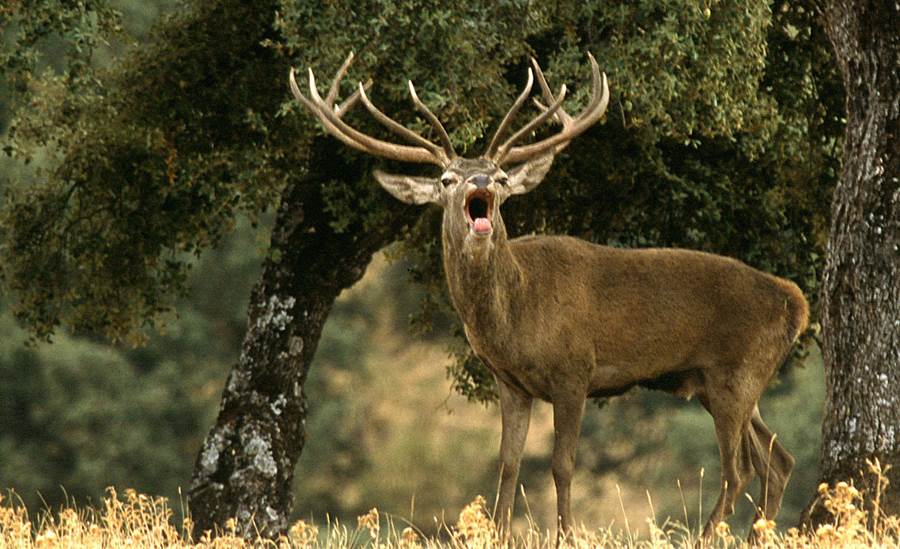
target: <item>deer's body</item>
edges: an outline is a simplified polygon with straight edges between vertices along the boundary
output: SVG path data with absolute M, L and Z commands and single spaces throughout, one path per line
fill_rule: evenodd
M 554 417 L 553 475 L 556 485 L 560 535 L 575 526 L 570 507 L 570 489 L 582 416 L 587 397 L 619 394 L 636 384 L 666 390 L 684 397 L 695 396 L 714 418 L 722 468 L 721 494 L 703 532 L 708 537 L 716 524 L 733 511 L 734 503 L 755 472 L 763 479 L 758 514 L 771 518 L 777 513 L 794 460 L 775 439 L 760 416 L 756 402 L 807 321 L 808 305 L 796 285 L 722 256 L 676 249 L 619 250 L 564 236 L 537 236 L 508 240 L 499 205 L 512 196 L 528 192 L 542 181 L 558 152 L 602 117 L 609 99 L 606 80 L 591 56 L 592 96 L 588 106 L 574 119 L 561 108 L 566 86 L 554 96 L 535 61 L 525 89 L 500 124 L 484 155 L 471 159 L 457 157 L 445 129 L 408 84 L 413 102 L 440 138 L 440 147 L 389 118 L 368 101 L 364 85 L 341 105 L 334 106 L 340 83 L 352 59 L 352 53 L 338 72 L 325 99 L 320 96 L 310 69 L 309 99 L 299 90 L 292 70 L 290 82 L 294 96 L 318 118 L 328 132 L 353 148 L 394 160 L 436 164 L 444 170 L 439 179 L 374 172 L 379 183 L 396 198 L 413 204 L 438 203 L 444 210 L 442 230 L 444 265 L 450 294 L 472 348 L 496 375 L 502 412 L 501 477 L 495 520 L 507 532 L 533 398 L 552 402 Z M 364 135 L 341 118 L 360 99 L 374 117 L 413 145 L 399 145 Z M 545 103 L 540 114 L 503 142 L 517 111 L 527 99 L 536 73 Z M 551 118 L 564 126 L 561 132 L 529 145 L 514 145 Z
M 535 398 L 550 402 L 575 390 L 588 396 L 618 395 L 636 384 L 662 389 L 687 398 L 695 394 L 710 370 L 733 370 L 747 361 L 759 360 L 771 366 L 762 381 L 766 383 L 789 350 L 800 329 L 806 325 L 806 304 L 799 289 L 792 283 L 754 269 L 732 258 L 682 249 L 616 249 L 565 236 L 530 236 L 497 243 L 484 258 L 469 258 L 449 240 L 444 242 L 444 261 L 452 303 L 463 322 L 471 348 L 504 382 Z

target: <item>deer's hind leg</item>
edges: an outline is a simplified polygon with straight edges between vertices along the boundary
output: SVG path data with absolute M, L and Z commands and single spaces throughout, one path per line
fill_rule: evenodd
M 774 519 L 780 509 L 783 496 L 790 476 L 795 463 L 793 456 L 784 449 L 762 419 L 758 407 L 754 407 L 749 433 L 751 444 L 751 454 L 753 466 L 761 480 L 761 492 L 756 504 L 760 507 L 757 512 L 756 518 Z
M 724 384 L 711 391 L 708 385 L 699 396 L 700 401 L 713 417 L 720 454 L 721 478 L 721 489 L 719 498 L 704 527 L 703 538 L 711 538 L 717 524 L 733 513 L 738 498 L 754 474 L 749 430 L 751 413 L 755 402 L 743 405 L 740 398 L 727 389 L 728 385 Z

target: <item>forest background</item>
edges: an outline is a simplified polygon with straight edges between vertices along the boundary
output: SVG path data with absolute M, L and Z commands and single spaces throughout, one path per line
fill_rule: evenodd
M 0 321 L 0 487 L 12 488 L 32 509 L 57 506 L 65 500 L 98 501 L 106 486 L 126 487 L 179 500 L 210 424 L 230 367 L 236 362 L 245 330 L 248 299 L 267 249 L 270 214 L 254 218 L 240 217 L 233 231 L 192 263 L 184 294 L 161 332 L 139 347 L 107 344 L 101 336 L 74 336 L 59 329 L 52 344 L 32 340 L 14 319 L 4 296 Z M 342 295 L 330 315 L 304 391 L 311 396 L 306 442 L 295 479 L 296 515 L 322 519 L 326 513 L 348 520 L 372 507 L 406 517 L 427 528 L 433 517 L 454 513 L 477 494 L 493 495 L 500 418 L 495 406 L 469 402 L 452 387 L 459 384 L 460 341 L 453 333 L 454 321 L 445 310 L 433 307 L 432 289 L 418 284 L 421 266 L 407 259 L 408 252 L 395 246 L 376 258 L 361 281 Z M 651 495 L 657 516 L 684 519 L 684 506 L 695 524 L 699 507 L 710 509 L 715 495 L 717 453 L 711 420 L 695 401 L 687 404 L 660 393 L 640 390 L 589 409 L 583 429 L 575 496 L 579 519 L 590 525 L 622 520 L 619 491 L 633 523 L 648 515 L 647 492 Z M 799 462 L 782 513 L 783 524 L 793 524 L 816 483 L 824 384 L 821 359 L 815 348 L 784 371 L 760 405 L 770 425 Z M 548 472 L 552 435 L 547 407 L 539 407 L 521 476 L 534 517 L 542 524 L 551 525 L 552 481 Z M 159 18 L 177 7 L 175 2 L 122 1 L 117 3 L 128 35 L 140 42 Z M 807 254 L 798 264 L 812 266 L 806 271 L 785 273 L 814 291 L 826 220 L 809 218 L 801 231 L 820 238 L 799 251 L 788 244 L 781 251 Z M 822 211 L 836 163 L 829 156 L 815 168 L 823 171 L 814 193 L 804 198 Z M 3 157 L 4 183 L 27 180 L 40 156 L 28 168 Z M 59 70 L 63 44 L 50 40 L 43 46 L 45 67 Z M 6 132 L 13 113 L 12 94 L 6 87 L 0 95 L 0 123 Z M 93 61 L 101 66 L 122 53 L 126 46 L 114 43 L 100 50 Z M 752 256 L 743 258 L 760 267 L 786 268 L 776 259 Z M 802 28 L 776 24 L 773 30 L 791 40 Z M 689 188 L 673 197 L 684 202 L 707 199 Z M 708 235 L 686 232 L 681 243 L 716 241 Z M 799 211 L 786 209 L 778 217 L 785 227 Z M 791 197 L 768 195 L 773 211 Z M 841 124 L 836 125 L 822 134 L 835 137 Z M 716 220 L 699 221 L 701 227 L 712 228 Z M 822 146 L 838 151 L 835 140 Z M 749 501 L 741 511 L 749 516 Z

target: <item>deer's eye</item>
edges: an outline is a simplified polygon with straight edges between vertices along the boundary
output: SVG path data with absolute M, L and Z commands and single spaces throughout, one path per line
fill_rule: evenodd
M 504 176 L 505 177 L 501 177 L 496 180 L 497 183 L 502 186 L 506 186 L 508 183 L 508 178 Z
M 441 183 L 443 187 L 447 187 L 453 183 L 454 182 L 454 178 L 450 176 L 445 176 L 441 178 Z

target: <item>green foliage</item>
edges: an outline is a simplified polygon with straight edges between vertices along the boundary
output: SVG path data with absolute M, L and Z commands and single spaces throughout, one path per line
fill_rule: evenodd
M 52 344 L 41 343 L 26 348 L 27 333 L 17 327 L 7 309 L 0 314 L 0 489 L 14 488 L 33 511 L 42 508 L 44 502 L 55 508 L 67 496 L 79 501 L 99 501 L 106 487 L 133 488 L 179 500 L 179 488 L 186 486 L 207 425 L 212 422 L 225 375 L 238 355 L 246 322 L 246 308 L 251 286 L 259 274 L 261 235 L 242 221 L 237 232 L 199 262 L 187 283 L 193 289 L 190 300 L 179 303 L 180 318 L 170 320 L 165 334 L 157 335 L 140 349 L 128 350 L 60 333 Z
M 45 0 L 37 2 L 14 2 L 0 9 L 0 28 L 11 31 L 8 37 L 4 31 L 4 47 L 0 54 L 0 73 L 11 80 L 15 91 L 24 92 L 32 81 L 41 58 L 41 48 L 46 46 L 47 41 L 61 38 L 64 45 L 61 49 L 65 62 L 61 59 L 55 60 L 58 68 L 67 67 L 68 81 L 74 92 L 79 88 L 91 67 L 91 56 L 100 44 L 121 32 L 121 16 L 111 1 L 79 2 L 70 2 L 58 0 Z
M 1 221 L 5 229 L 3 252 L 8 261 L 3 272 L 17 298 L 15 311 L 37 336 L 46 339 L 61 322 L 77 330 L 138 342 L 144 339 L 141 327 L 157 324 L 183 288 L 193 257 L 217 242 L 233 226 L 235 214 L 244 210 L 257 217 L 274 199 L 270 193 L 278 184 L 268 169 L 269 153 L 256 148 L 264 139 L 265 125 L 252 115 L 260 85 L 231 82 L 240 92 L 210 85 L 197 65 L 205 60 L 184 59 L 184 49 L 211 53 L 209 45 L 180 30 L 190 23 L 174 19 L 158 37 L 155 51 L 136 52 L 109 76 L 92 80 L 92 86 L 73 91 L 64 77 L 46 76 L 39 84 L 35 98 L 10 127 L 8 153 L 27 163 L 37 152 L 50 157 L 45 166 L 35 172 L 35 184 L 12 180 Z M 177 102 L 187 94 L 207 102 L 195 109 Z M 235 102 L 236 108 L 228 110 L 225 98 Z M 220 138 L 214 147 L 210 140 L 216 131 Z M 247 42 L 232 45 L 243 52 Z M 244 55 L 247 64 L 254 63 L 253 55 Z M 217 28 L 206 28 L 207 33 L 224 32 Z
M 703 138 L 722 136 L 728 138 L 751 131 L 760 142 L 765 142 L 775 119 L 774 106 L 758 89 L 767 61 L 766 32 L 771 23 L 768 3 L 698 2 L 678 0 L 604 3 L 565 3 L 551 16 L 556 28 L 562 28 L 560 52 L 551 57 L 557 79 L 572 81 L 574 69 L 583 64 L 583 49 L 592 49 L 598 56 L 598 61 L 610 75 L 619 104 L 618 111 L 630 128 L 648 127 L 657 135 L 688 144 Z
M 14 326 L 9 314 L 0 317 L 3 347 L 0 351 L 0 417 L 4 418 L 0 432 L 0 486 L 13 487 L 36 509 L 38 491 L 50 506 L 60 503 L 65 495 L 60 486 L 80 502 L 87 498 L 99 498 L 105 486 L 133 487 L 173 495 L 188 477 L 192 454 L 198 444 L 198 405 L 207 403 L 191 397 L 191 373 L 185 371 L 185 365 L 169 360 L 156 364 L 152 371 L 140 372 L 120 352 L 102 345 L 62 336 L 53 344 L 26 350 L 20 346 L 26 335 Z

